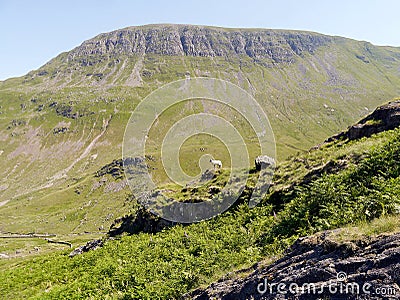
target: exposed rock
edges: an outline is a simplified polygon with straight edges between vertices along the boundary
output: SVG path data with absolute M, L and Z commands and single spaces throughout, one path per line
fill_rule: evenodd
M 39 72 L 38 71 L 38 76 L 44 76 L 48 74 L 48 72 L 44 70 Z
M 74 112 L 73 109 L 73 107 L 68 105 L 57 105 L 56 108 L 56 113 L 61 116 L 68 118 L 76 119 L 83 116 L 83 114 L 78 112 Z
M 229 30 L 221 28 L 187 25 L 152 25 L 148 26 L 131 27 L 107 33 L 101 34 L 94 38 L 85 42 L 70 52 L 66 58 L 67 61 L 79 61 L 82 66 L 91 66 L 101 61 L 101 56 L 116 57 L 121 54 L 128 55 L 156 54 L 174 56 L 191 56 L 212 57 L 219 56 L 230 57 L 234 55 L 246 55 L 255 59 L 268 58 L 275 62 L 283 62 L 290 63 L 294 61 L 294 56 L 306 53 L 312 53 L 319 47 L 330 43 L 333 38 L 319 34 L 304 32 L 272 30 L 247 30 L 239 29 Z
M 368 137 L 373 134 L 388 130 L 391 130 L 395 128 L 400 126 L 400 100 L 396 100 L 398 101 L 390 102 L 385 105 L 379 107 L 372 113 L 363 119 L 358 123 L 352 126 L 346 131 L 338 134 L 326 140 L 325 142 L 329 142 L 343 138 L 351 140 L 359 139 L 363 137 Z
M 213 195 L 217 194 L 221 192 L 221 188 L 217 186 L 210 186 L 208 190 L 208 193 L 211 195 Z
M 24 126 L 26 125 L 26 121 L 21 119 L 13 119 L 10 123 L 7 128 L 8 130 L 12 128 L 20 126 Z
M 317 235 L 299 239 L 287 252 L 285 256 L 267 267 L 256 265 L 250 275 L 244 277 L 234 276 L 212 284 L 204 289 L 198 289 L 184 296 L 184 299 L 301 299 L 307 300 L 312 299 L 400 299 L 400 233 L 389 236 L 381 236 L 377 238 L 340 243 L 330 238 L 330 232 L 324 232 Z M 278 292 L 277 284 L 285 284 L 281 291 L 286 291 L 287 295 Z M 294 287 L 300 287 L 296 290 L 289 290 L 290 283 Z M 311 284 L 310 290 L 305 284 Z M 312 286 L 316 287 L 315 294 Z
M 152 233 L 158 232 L 167 227 L 170 227 L 174 225 L 174 223 L 170 221 L 166 220 L 154 215 L 145 209 L 141 208 L 133 215 L 127 215 L 123 217 L 116 219 L 111 226 L 108 234 L 111 236 L 119 235 L 123 233 L 134 234 L 141 232 L 145 232 Z
M 98 177 L 105 176 L 103 175 L 110 174 L 115 180 L 119 179 L 122 179 L 124 175 L 124 171 L 127 170 L 129 173 L 130 167 L 130 166 L 147 168 L 147 164 L 145 163 L 146 159 L 149 160 L 153 157 L 151 156 L 146 157 L 148 158 L 143 158 L 137 157 L 133 158 L 117 159 L 114 160 L 110 163 L 105 165 L 95 173 L 95 176 Z
M 49 104 L 50 109 L 51 108 L 56 107 L 58 103 L 59 102 L 55 102 L 55 101 Z
M 264 169 L 268 167 L 272 167 L 275 166 L 275 160 L 272 158 L 266 155 L 260 155 L 262 156 L 257 156 L 255 160 L 255 165 L 257 170 L 259 170 Z
M 110 163 L 104 166 L 99 170 L 96 172 L 95 176 L 98 177 L 108 174 L 112 175 L 115 178 L 113 179 L 118 179 L 123 177 L 124 170 L 123 169 L 123 163 L 122 159 L 116 159 L 118 160 L 114 160 Z
M 208 169 L 204 172 L 203 172 L 200 178 L 200 182 L 203 182 L 208 181 L 215 178 L 216 176 L 216 174 L 214 170 L 208 170 Z
M 365 63 L 370 63 L 370 61 L 363 55 L 356 55 L 357 58 L 361 60 Z
M 53 129 L 53 134 L 56 135 L 62 133 L 64 133 L 68 131 L 68 127 L 57 127 Z
M 99 247 L 103 246 L 103 240 L 99 239 L 95 240 L 93 240 L 88 242 L 83 246 L 81 246 L 72 251 L 69 255 L 69 257 L 74 257 L 74 256 L 82 254 L 82 253 L 97 249 Z

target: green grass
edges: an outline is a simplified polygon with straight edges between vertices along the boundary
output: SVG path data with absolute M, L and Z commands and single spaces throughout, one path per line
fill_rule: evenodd
M 263 206 L 250 210 L 243 204 L 213 220 L 185 227 L 178 226 L 155 235 L 141 234 L 106 243 L 104 248 L 75 259 L 67 257 L 41 240 L 17 240 L 0 241 L 0 252 L 9 254 L 22 253 L 16 258 L 0 261 L 4 267 L 0 294 L 13 298 L 62 296 L 75 297 L 101 294 L 116 298 L 164 298 L 175 297 L 195 286 L 208 283 L 227 271 L 252 264 L 263 257 L 278 254 L 298 236 L 347 224 L 359 224 L 397 211 L 398 185 L 395 153 L 385 150 L 397 147 L 397 131 L 377 135 L 359 141 L 331 143 L 322 146 L 320 151 L 303 151 L 349 126 L 386 100 L 399 95 L 399 50 L 335 37 L 333 43 L 319 48 L 312 54 L 305 52 L 290 64 L 275 64 L 269 59 L 254 60 L 246 55 L 231 57 L 189 57 L 147 55 L 143 57 L 122 55 L 118 57 L 91 56 L 92 65 L 84 67 L 77 61 L 66 62 L 67 53 L 63 53 L 41 68 L 22 77 L 0 82 L 0 168 L 0 202 L 11 200 L 0 208 L 0 232 L 50 232 L 76 246 L 101 235 L 99 228 L 107 229 L 115 218 L 134 212 L 138 204 L 133 201 L 128 186 L 121 186 L 121 180 L 108 175 L 96 177 L 96 171 L 121 156 L 122 138 L 126 124 L 135 106 L 151 92 L 165 83 L 184 78 L 187 71 L 193 76 L 215 77 L 230 81 L 251 93 L 267 113 L 275 134 L 279 164 L 270 196 L 263 202 Z M 252 160 L 260 151 L 252 142 L 251 128 L 234 111 L 199 99 L 198 103 L 186 103 L 169 108 L 151 130 L 147 153 L 154 157 L 152 174 L 169 194 L 179 200 L 208 198 L 210 186 L 223 186 L 228 174 L 225 170 L 212 182 L 196 190 L 184 189 L 169 182 L 162 171 L 159 145 L 169 125 L 185 116 L 204 110 L 228 117 L 247 140 Z M 198 162 L 205 152 L 224 160 L 224 167 L 229 167 L 228 154 L 223 144 L 204 134 L 187 140 L 181 148 L 180 159 L 183 169 L 192 175 L 199 174 Z M 53 176 L 70 165 L 102 130 L 103 120 L 111 118 L 105 133 L 82 160 L 78 161 L 63 178 L 54 181 L 53 186 L 46 186 Z M 82 117 L 75 119 L 61 116 L 55 109 L 63 107 L 81 113 Z M 141 83 L 132 83 L 131 76 L 134 67 L 140 64 Z M 318 170 L 330 165 L 334 166 L 333 174 L 319 174 Z M 244 203 L 254 183 L 250 180 L 242 199 Z M 65 133 L 53 134 L 54 128 L 68 126 Z M 176 254 L 161 249 L 176 247 Z M 44 250 L 37 253 L 32 251 L 38 245 Z
M 64 86 L 68 76 L 61 83 L 51 78 L 53 70 L 59 69 L 60 73 L 67 72 L 57 59 L 43 69 L 50 68 L 48 74 L 41 79 L 49 80 L 49 86 L 42 83 L 34 84 L 20 77 L 0 84 L 0 137 L 3 150 L 1 163 L 3 180 L 0 185 L 8 186 L 0 195 L 0 201 L 11 200 L 6 207 L 0 207 L 1 230 L 31 231 L 35 228 L 48 231 L 58 228 L 74 228 L 80 223 L 69 226 L 59 222 L 64 210 L 69 211 L 74 204 L 79 207 L 88 200 L 76 196 L 73 189 L 69 189 L 68 185 L 75 184 L 74 178 L 89 178 L 94 183 L 93 174 L 105 164 L 120 157 L 123 133 L 131 112 L 138 102 L 163 83 L 182 78 L 187 70 L 198 76 L 218 77 L 238 84 L 251 93 L 268 114 L 277 140 L 277 155 L 280 160 L 310 147 L 334 133 L 344 129 L 367 112 L 364 106 L 370 109 L 397 94 L 396 78 L 391 75 L 397 60 L 381 69 L 369 66 L 353 55 L 363 50 L 364 44 L 350 41 L 336 44 L 330 51 L 335 54 L 335 58 L 323 56 L 328 49 L 320 48 L 315 55 L 306 55 L 291 65 L 268 67 L 244 57 L 226 59 L 219 57 L 213 59 L 198 57 L 171 57 L 165 58 L 154 55 L 145 56 L 143 72 L 151 71 L 149 77 L 143 76 L 143 86 L 132 87 L 123 85 L 137 59 L 124 56 L 126 66 L 113 85 L 108 85 L 113 79 L 112 75 L 104 85 L 90 85 L 85 72 L 97 73 L 105 66 L 102 62 L 87 70 L 81 66 L 71 75 L 72 81 Z M 157 159 L 151 163 L 156 170 L 152 174 L 161 183 L 166 182 L 166 175 L 162 171 L 159 149 L 154 149 L 161 140 L 169 124 L 184 116 L 205 109 L 228 117 L 248 139 L 252 160 L 259 151 L 251 141 L 251 132 L 245 122 L 234 121 L 235 111 L 210 104 L 203 100 L 184 109 L 180 106 L 173 107 L 162 116 L 158 126 L 153 126 L 148 152 Z M 207 148 L 207 152 L 223 160 L 225 166 L 229 166 L 229 158 L 222 144 L 207 138 L 192 138 L 183 145 L 180 158 L 184 170 L 193 175 L 198 173 L 198 161 L 202 154 L 199 148 Z M 111 114 L 112 118 L 106 132 L 86 157 L 71 169 L 66 180 L 59 180 L 49 189 L 36 190 L 47 183 L 50 178 L 73 161 L 102 129 L 102 119 L 108 119 Z M 76 119 L 66 118 L 56 114 L 55 107 L 49 107 L 54 102 L 61 106 L 71 106 L 74 112 L 86 112 L 86 116 Z M 326 65 L 330 66 L 342 77 L 352 77 L 355 81 L 327 84 L 329 77 L 326 71 Z M 59 203 L 58 208 L 54 207 L 51 216 L 28 206 L 37 207 L 41 202 L 44 206 Z M 68 131 L 54 136 L 53 129 L 63 122 L 70 123 Z M 96 219 L 103 219 L 109 212 L 93 212 L 92 228 L 96 228 Z M 119 214 L 124 214 L 123 199 L 117 196 L 110 209 L 119 205 Z M 30 217 L 33 213 L 41 219 L 52 218 L 52 222 L 36 225 L 39 221 Z M 13 120 L 23 120 L 26 124 L 6 130 Z M 387 73 L 391 81 L 383 81 L 381 74 L 382 69 Z M 387 53 L 380 49 L 377 58 L 383 59 Z M 90 187 L 86 186 L 82 195 L 90 195 Z M 55 189 L 68 191 L 62 194 L 53 193 Z M 53 195 L 42 202 L 42 197 L 46 194 Z M 44 105 L 44 110 L 38 111 L 39 105 Z M 93 155 L 98 155 L 94 161 L 89 158 Z M 242 73 L 242 80 L 238 79 L 238 72 Z M 25 109 L 21 109 L 21 104 L 25 105 Z
M 339 242 L 343 242 L 349 240 L 366 239 L 370 237 L 375 237 L 382 234 L 389 235 L 395 233 L 400 232 L 400 219 L 399 215 L 386 215 L 379 218 L 375 219 L 370 222 L 362 221 L 358 223 L 354 226 L 345 226 L 335 235 L 335 239 Z
M 346 226 L 359 226 L 361 232 L 375 235 L 384 232 L 392 232 L 398 230 L 398 215 L 400 207 L 399 178 L 400 129 L 392 131 L 381 133 L 373 137 L 375 142 L 373 147 L 367 147 L 369 139 L 354 141 L 342 145 L 343 152 L 348 149 L 347 155 L 364 155 L 355 163 L 350 163 L 345 169 L 329 174 L 323 175 L 307 184 L 297 184 L 294 189 L 284 191 L 281 200 L 282 209 L 272 205 L 267 197 L 261 206 L 250 210 L 245 203 L 211 220 L 185 226 L 179 225 L 156 234 L 148 234 L 142 233 L 130 236 L 123 236 L 116 240 L 108 241 L 103 248 L 72 258 L 67 257 L 67 252 L 55 253 L 23 261 L 19 265 L 4 271 L 0 274 L 2 293 L 5 297 L 22 298 L 30 296 L 34 299 L 71 298 L 97 298 L 130 299 L 138 298 L 147 299 L 160 299 L 175 298 L 195 287 L 209 283 L 225 273 L 243 267 L 247 267 L 260 260 L 278 255 L 298 237 L 323 230 Z M 331 148 L 338 147 L 342 141 L 335 144 L 327 145 L 325 149 L 315 151 L 313 155 L 323 157 L 337 155 Z M 287 181 L 295 183 L 297 180 L 295 174 L 288 176 Z M 385 220 L 391 220 L 391 224 L 385 225 Z

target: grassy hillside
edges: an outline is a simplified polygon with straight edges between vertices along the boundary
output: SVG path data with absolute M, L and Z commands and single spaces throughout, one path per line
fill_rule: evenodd
M 246 90 L 262 105 L 270 120 L 277 143 L 277 155 L 280 160 L 315 145 L 331 135 L 344 129 L 387 99 L 399 95 L 399 81 L 400 51 L 396 48 L 374 46 L 369 43 L 299 31 L 226 29 L 192 26 L 159 25 L 129 28 L 99 35 L 67 53 L 63 53 L 39 69 L 31 72 L 25 76 L 0 82 L 0 178 L 0 232 L 45 232 L 58 234 L 62 238 L 74 241 L 76 235 L 84 236 L 88 232 L 99 235 L 112 223 L 113 219 L 130 212 L 125 204 L 130 201 L 129 190 L 119 177 L 108 174 L 98 177 L 93 175 L 104 166 L 121 157 L 123 132 L 132 110 L 148 94 L 165 83 L 190 76 L 215 77 L 230 81 Z M 182 168 L 190 174 L 197 173 L 201 147 L 228 163 L 229 157 L 221 143 L 205 137 L 188 140 L 181 152 Z M 173 108 L 160 117 L 160 126 L 153 128 L 153 143 L 159 142 L 166 129 L 178 118 L 212 108 L 211 112 L 232 117 L 231 111 L 203 103 Z M 152 151 L 153 160 L 149 162 L 156 170 L 161 170 L 159 153 Z M 154 175 L 163 184 L 166 177 L 162 172 L 155 171 Z M 19 251 L 26 254 L 33 249 L 22 247 Z M 246 133 L 246 128 L 237 123 L 239 129 Z
M 360 141 L 336 142 L 322 146 L 322 150 L 299 154 L 346 128 L 384 102 L 400 94 L 400 49 L 391 47 L 378 47 L 365 42 L 301 31 L 253 29 L 230 29 L 184 25 L 151 25 L 140 27 L 131 27 L 99 35 L 22 77 L 0 82 L 0 232 L 0 262 L 4 269 L 0 294 L 22 298 L 33 294 L 40 298 L 70 295 L 108 294 L 117 297 L 175 297 L 228 271 L 278 253 L 300 235 L 370 219 L 398 211 L 396 163 L 397 131 L 385 133 Z M 71 259 L 64 255 L 70 251 L 67 245 L 47 243 L 44 239 L 12 238 L 10 234 L 55 234 L 54 240 L 69 242 L 75 247 L 95 238 L 104 237 L 116 218 L 136 213 L 138 206 L 125 180 L 120 160 L 125 127 L 133 110 L 149 94 L 168 82 L 191 77 L 221 78 L 237 85 L 253 96 L 267 114 L 275 135 L 279 164 L 270 195 L 260 207 L 250 210 L 245 203 L 254 183 L 251 177 L 238 205 L 232 210 L 212 220 L 188 226 L 177 226 L 156 234 L 142 233 L 107 242 L 103 249 Z M 205 111 L 223 117 L 235 126 L 246 139 L 252 161 L 260 150 L 252 142 L 251 130 L 235 110 L 205 99 L 195 99 L 169 108 L 161 115 L 149 134 L 147 162 L 161 190 L 175 199 L 194 202 L 210 197 L 210 192 L 224 185 L 229 172 L 225 169 L 209 184 L 196 190 L 183 188 L 170 183 L 162 169 L 159 146 L 168 128 L 184 117 Z M 206 135 L 199 135 L 185 141 L 180 151 L 181 168 L 191 176 L 199 172 L 198 160 L 206 153 L 219 158 L 229 167 L 230 156 L 224 144 Z M 328 170 L 339 174 L 319 176 Z M 365 174 L 373 175 L 368 182 Z
M 372 234 L 397 231 L 400 209 L 399 179 L 400 169 L 400 130 L 396 129 L 357 140 L 340 140 L 325 144 L 319 148 L 287 160 L 279 166 L 274 179 L 274 186 L 262 204 L 250 210 L 246 203 L 246 192 L 242 196 L 240 205 L 214 219 L 186 226 L 178 225 L 155 234 L 147 233 L 121 236 L 113 240 L 108 240 L 102 248 L 71 258 L 67 257 L 70 250 L 44 255 L 29 260 L 2 261 L 3 266 L 0 278 L 1 294 L 8 298 L 22 298 L 29 297 L 33 299 L 74 298 L 153 299 L 176 298 L 193 288 L 207 284 L 226 273 L 242 267 L 248 267 L 261 259 L 272 260 L 297 238 L 317 231 L 345 226 L 359 226 L 359 230 L 352 229 L 353 234 Z M 329 169 L 323 167 L 328 164 L 333 167 Z

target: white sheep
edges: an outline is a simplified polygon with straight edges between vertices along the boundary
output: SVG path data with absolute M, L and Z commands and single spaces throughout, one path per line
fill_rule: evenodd
M 222 168 L 222 162 L 219 160 L 210 159 L 210 162 L 213 166 L 215 170 L 216 167 L 221 168 Z

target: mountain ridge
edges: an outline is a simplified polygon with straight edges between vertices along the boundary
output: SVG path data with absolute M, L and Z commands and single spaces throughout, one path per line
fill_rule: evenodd
M 342 41 L 347 40 L 366 44 L 372 46 L 384 48 L 389 48 L 398 49 L 399 47 L 388 45 L 375 45 L 368 41 L 360 40 L 334 35 L 324 34 L 317 32 L 304 30 L 282 29 L 254 28 L 245 28 L 225 27 L 200 25 L 161 23 L 159 24 L 149 24 L 137 26 L 130 26 L 115 30 L 101 33 L 77 46 L 68 51 L 62 52 L 62 54 L 74 52 L 88 43 L 104 38 L 108 38 L 117 35 L 115 34 L 122 35 L 128 33 L 140 33 L 144 34 L 150 31 L 156 32 L 168 29 L 174 33 L 182 34 L 191 29 L 203 31 L 209 34 L 210 32 L 219 33 L 234 34 L 239 35 L 244 33 L 258 35 L 256 34 L 279 35 L 291 37 L 297 36 L 304 37 L 316 36 L 327 42 L 331 42 L 335 40 Z M 181 44 L 180 51 L 175 52 L 178 54 L 190 55 L 187 48 L 182 45 Z M 245 51 L 240 51 L 235 54 L 252 54 Z M 156 54 L 168 54 L 168 52 L 166 53 L 159 52 Z M 213 53 L 218 55 L 218 50 Z M 230 49 L 238 50 L 233 47 Z M 89 55 L 94 53 L 85 53 Z M 141 54 L 144 52 L 139 52 L 137 53 Z M 185 36 L 178 36 L 181 38 Z
M 105 54 L 104 49 L 110 48 L 115 50 L 117 45 L 118 53 L 111 54 L 120 54 L 127 42 L 134 47 L 123 53 L 133 55 L 153 54 L 164 55 L 178 55 L 208 57 L 235 55 L 247 55 L 255 60 L 271 59 L 263 64 L 276 66 L 280 63 L 293 63 L 297 55 L 309 52 L 313 52 L 320 47 L 332 43 L 340 43 L 353 42 L 365 45 L 366 50 L 372 47 L 391 52 L 396 58 L 400 58 L 400 47 L 385 45 L 375 45 L 369 42 L 335 35 L 324 34 L 312 31 L 287 29 L 250 28 L 229 28 L 216 26 L 160 23 L 162 24 L 148 24 L 136 26 L 130 26 L 107 32 L 101 33 L 83 42 L 70 50 L 61 53 L 37 69 L 30 71 L 23 77 L 36 76 L 42 76 L 47 74 L 46 68 L 56 62 L 63 62 L 68 63 L 86 55 Z M 155 43 L 151 39 L 160 34 L 168 33 L 170 37 L 178 37 L 180 41 L 167 38 L 160 49 L 160 43 Z M 223 34 L 229 43 L 222 43 L 212 44 L 213 40 L 206 39 L 214 34 Z M 201 39 L 196 40 L 192 44 L 189 38 L 194 30 Z M 139 42 L 138 46 L 125 36 L 134 34 Z M 143 47 L 142 41 L 150 37 L 150 42 Z M 94 62 L 84 60 L 80 63 L 89 65 Z M 15 79 L 20 77 L 13 77 L 0 81 L 1 84 L 11 79 Z M 364 60 L 363 54 L 357 58 L 369 63 L 368 59 Z M 291 41 L 282 47 L 278 46 L 283 42 Z M 215 46 L 229 46 L 227 50 Z M 201 42 L 205 43 L 205 47 L 200 47 Z M 283 56 L 279 51 L 286 52 Z M 172 42 L 176 46 L 168 45 Z M 270 39 L 263 40 L 266 36 Z M 119 35 L 120 40 L 116 39 Z
M 105 46 L 112 46 L 122 42 L 123 45 L 125 41 L 133 42 L 126 37 L 134 38 L 134 42 L 142 42 L 146 40 L 146 47 L 135 47 L 135 43 L 132 44 L 131 52 L 140 54 L 149 53 L 169 55 L 214 56 L 220 56 L 233 53 L 224 53 L 219 48 L 228 47 L 229 50 L 234 50 L 236 54 L 246 54 L 252 57 L 256 57 L 256 53 L 250 50 L 252 43 L 261 42 L 261 38 L 270 37 L 272 42 L 274 37 L 293 38 L 297 36 L 304 39 L 310 38 L 313 36 L 321 38 L 314 40 L 321 43 L 327 42 L 331 39 L 330 37 L 315 33 L 287 31 L 283 30 L 255 29 L 240 29 L 234 28 L 227 30 L 223 28 L 219 28 L 204 26 L 182 25 L 172 25 L 152 25 L 140 27 L 128 27 L 119 30 L 101 34 L 85 42 L 73 50 L 81 48 L 87 43 L 104 39 L 107 39 Z M 220 40 L 213 40 L 213 34 L 219 34 L 232 43 L 224 43 Z M 157 39 L 161 33 L 165 43 L 160 46 Z M 205 43 L 207 47 L 206 51 L 199 51 L 201 42 Z M 300 52 L 301 50 L 293 43 L 292 50 Z M 173 50 L 167 50 L 168 46 L 173 46 Z M 265 52 L 260 55 L 267 55 L 272 53 Z M 190 43 L 193 39 L 196 38 L 195 43 Z M 93 52 L 83 54 L 94 54 Z M 115 40 L 116 36 L 120 40 Z M 156 43 L 156 48 L 152 47 Z
M 279 68 L 284 64 L 292 64 L 307 53 L 312 54 L 321 47 L 333 44 L 339 46 L 348 42 L 359 44 L 365 53 L 354 53 L 357 58 L 366 63 L 370 63 L 376 52 L 385 59 L 389 60 L 395 58 L 400 60 L 400 48 L 380 46 L 375 46 L 368 42 L 354 40 L 337 36 L 331 36 L 313 32 L 277 29 L 241 29 L 178 24 L 158 24 L 154 25 L 132 26 L 100 34 L 86 41 L 69 51 L 64 52 L 52 59 L 37 70 L 29 72 L 28 75 L 39 76 L 50 74 L 55 77 L 60 70 L 56 65 L 72 65 L 67 73 L 73 73 L 81 67 L 90 67 L 98 65 L 107 60 L 109 68 L 125 68 L 124 62 L 120 56 L 127 56 L 133 58 L 139 58 L 148 55 L 199 57 L 209 57 L 213 58 L 220 57 L 230 60 L 248 57 L 254 62 L 270 68 Z M 130 73 L 140 72 L 143 63 L 138 59 L 130 69 Z M 94 76 L 100 76 L 100 72 L 96 72 Z M 102 67 L 103 71 L 106 66 Z

